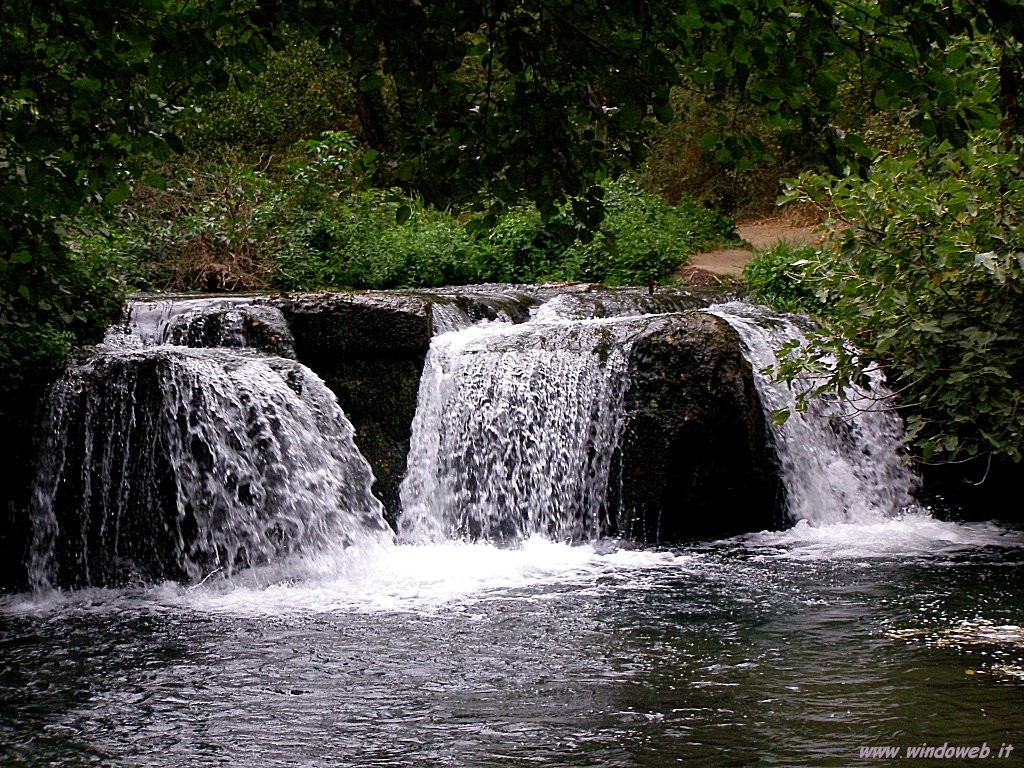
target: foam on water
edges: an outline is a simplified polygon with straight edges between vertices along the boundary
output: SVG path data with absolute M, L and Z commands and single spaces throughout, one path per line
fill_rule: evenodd
M 800 560 L 846 560 L 943 555 L 989 547 L 1024 547 L 1024 533 L 1003 528 L 995 523 L 959 523 L 939 520 L 923 512 L 912 511 L 894 517 L 859 523 L 839 523 L 827 525 L 814 525 L 805 520 L 798 521 L 793 527 L 786 530 L 751 534 L 735 539 L 746 547 L 772 557 Z
M 700 554 L 632 549 L 607 544 L 574 546 L 532 536 L 515 549 L 451 541 L 435 544 L 390 546 L 379 543 L 364 542 L 240 571 L 229 577 L 186 586 L 171 581 L 139 589 L 88 588 L 69 592 L 49 591 L 0 600 L 0 612 L 45 615 L 63 612 L 94 612 L 119 611 L 133 605 L 151 610 L 182 610 L 234 616 L 280 616 L 293 614 L 425 612 L 454 605 L 469 606 L 482 600 L 501 599 L 520 590 L 532 590 L 538 600 L 546 587 L 587 589 L 605 578 L 668 568 L 688 568 L 699 562 Z
M 684 555 L 623 549 L 608 552 L 589 546 L 571 546 L 533 537 L 517 549 L 499 548 L 491 545 L 450 542 L 345 552 L 320 558 L 316 565 L 318 573 L 299 580 L 260 586 L 260 572 L 243 575 L 229 583 L 203 585 L 188 592 L 165 595 L 172 603 L 183 604 L 194 610 L 243 615 L 348 612 L 421 612 L 456 604 L 467 606 L 481 600 L 500 599 L 520 589 L 537 590 L 551 585 L 590 584 L 609 573 L 660 568 L 690 559 Z
M 431 613 L 438 610 L 468 610 L 481 602 L 516 598 L 542 600 L 568 590 L 582 594 L 600 590 L 602 584 L 629 584 L 631 590 L 643 590 L 645 582 L 684 577 L 696 581 L 736 580 L 739 588 L 751 574 L 733 567 L 751 558 L 774 570 L 770 563 L 901 563 L 921 559 L 956 562 L 960 555 L 992 550 L 1024 550 L 1024 534 L 992 523 L 965 524 L 940 521 L 918 513 L 872 523 L 814 526 L 802 521 L 787 531 L 756 533 L 700 547 L 669 550 L 632 549 L 614 541 L 579 545 L 560 543 L 536 536 L 525 539 L 519 548 L 501 548 L 488 543 L 447 542 L 396 546 L 366 541 L 347 547 L 328 548 L 189 586 L 171 582 L 135 589 L 82 589 L 69 592 L 51 591 L 0 599 L 0 612 L 21 615 L 121 611 L 132 607 L 159 612 L 168 610 L 241 617 L 268 617 L 311 614 Z

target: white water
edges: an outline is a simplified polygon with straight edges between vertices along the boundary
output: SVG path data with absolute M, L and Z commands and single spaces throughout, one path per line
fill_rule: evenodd
M 131 509 L 162 507 L 170 477 L 175 521 L 166 534 L 176 538 L 176 564 L 193 583 L 249 565 L 221 586 L 203 585 L 204 595 L 226 589 L 278 591 L 301 604 L 323 600 L 399 606 L 405 600 L 494 587 L 611 561 L 588 547 L 565 556 L 545 543 L 595 541 L 608 524 L 606 503 L 613 457 L 625 420 L 622 408 L 629 354 L 650 315 L 598 319 L 574 297 L 540 306 L 529 323 L 491 322 L 469 326 L 469 316 L 453 303 L 435 314 L 435 325 L 455 329 L 435 336 L 423 373 L 402 500 L 401 541 L 421 546 L 394 549 L 378 503 L 368 491 L 373 476 L 353 441 L 353 429 L 320 379 L 298 363 L 245 350 L 191 349 L 163 343 L 189 334 L 189 323 L 219 313 L 245 310 L 244 302 L 142 302 L 96 357 L 71 367 L 53 400 L 53 427 L 37 485 L 33 571 L 37 585 L 47 584 L 56 568 L 78 568 L 75 584 L 93 584 L 92 564 L 120 552 L 131 560 Z M 878 381 L 873 393 L 856 393 L 848 402 L 822 401 L 773 430 L 795 528 L 741 538 L 742 545 L 788 558 L 868 557 L 1009 543 L 998 530 L 939 523 L 912 505 L 916 478 L 902 466 L 899 417 L 877 406 L 885 394 Z M 758 372 L 775 362 L 773 348 L 802 334 L 793 320 L 734 302 L 708 310 L 731 323 L 743 339 L 766 410 L 793 405 L 792 393 Z M 522 554 L 456 544 L 453 540 L 523 545 Z M 56 502 L 79 519 L 79 525 L 62 532 Z M 75 555 L 60 561 L 56 549 L 71 536 Z M 65 474 L 81 473 L 80 487 L 67 496 Z M 66 462 L 89 456 L 87 465 L 70 471 Z M 310 595 L 295 596 L 296 584 L 307 584 Z M 451 561 L 453 572 L 438 567 L 438 560 Z M 630 562 L 636 565 L 646 556 L 629 553 Z
M 804 521 L 819 526 L 841 523 L 878 523 L 913 508 L 913 493 L 919 481 L 907 467 L 903 445 L 904 427 L 897 413 L 888 404 L 890 395 L 877 371 L 869 392 L 854 386 L 844 399 L 822 397 L 811 401 L 805 413 L 794 412 L 782 425 L 772 425 L 773 438 L 787 492 L 788 512 L 794 521 Z M 728 321 L 744 340 L 746 357 L 754 369 L 755 382 L 766 412 L 795 407 L 795 393 L 784 383 L 776 382 L 764 371 L 777 365 L 775 351 L 788 341 L 806 339 L 794 319 L 753 305 L 735 302 L 712 307 L 707 311 Z
M 627 383 L 626 364 L 637 326 L 622 319 L 605 321 L 536 321 L 519 325 L 492 323 L 434 336 L 421 379 L 406 476 L 401 489 L 402 509 L 400 532 L 407 542 L 431 542 L 461 538 L 516 542 L 526 535 L 540 535 L 558 541 L 595 539 L 601 532 L 612 457 L 623 424 L 622 400 Z
M 791 528 L 783 531 L 761 532 L 738 537 L 737 542 L 764 555 L 792 560 L 821 561 L 846 560 L 867 560 L 898 557 L 930 557 L 990 547 L 1013 548 L 1024 546 L 1024 536 L 1019 532 L 1007 530 L 994 523 L 960 523 L 937 520 L 919 509 L 904 514 L 870 522 L 815 525 L 801 519 Z
M 743 554 L 737 563 L 752 563 L 771 570 L 777 567 L 838 567 L 857 570 L 917 562 L 957 563 L 955 558 L 981 552 L 1010 552 L 1024 548 L 1024 534 L 989 523 L 957 524 L 915 514 L 871 524 L 844 524 L 815 527 L 803 522 L 786 531 L 757 533 L 683 550 L 634 549 L 607 543 L 572 545 L 530 536 L 517 548 L 456 541 L 398 546 L 366 539 L 346 547 L 326 547 L 297 559 L 239 570 L 229 577 L 186 586 L 171 581 L 136 589 L 86 589 L 69 592 L 48 591 L 0 601 L 0 613 L 47 616 L 62 611 L 98 613 L 124 610 L 128 605 L 239 617 L 283 617 L 291 615 L 402 614 L 421 616 L 455 609 L 470 617 L 480 605 L 520 599 L 542 600 L 546 590 L 596 596 L 627 583 L 635 593 L 668 579 L 683 577 L 709 583 L 727 576 L 731 556 Z
M 304 365 L 248 350 L 196 349 L 164 344 L 145 346 L 146 333 L 114 339 L 83 362 L 71 365 L 51 396 L 50 425 L 36 479 L 32 515 L 34 538 L 30 575 L 37 588 L 53 582 L 86 584 L 133 580 L 174 567 L 194 582 L 215 573 L 363 540 L 389 541 L 391 533 L 383 519 L 383 507 L 370 491 L 373 473 L 353 442 L 354 429 L 323 382 Z
M 114 347 L 136 347 L 166 344 L 194 347 L 218 347 L 237 348 L 260 347 L 260 342 L 271 344 L 275 354 L 294 358 L 293 341 L 284 316 L 279 309 L 252 297 L 221 297 L 209 299 L 140 299 L 127 303 L 121 323 L 111 327 L 106 334 L 105 344 Z
M 207 312 L 236 310 L 252 304 L 252 299 L 245 297 L 221 297 L 216 299 L 204 298 L 193 299 L 179 298 L 171 298 L 139 299 L 128 302 L 125 307 L 123 321 L 111 328 L 106 339 L 107 343 L 116 344 L 126 337 L 139 345 L 151 346 L 168 342 L 172 328 L 179 326 L 184 319 L 197 316 Z

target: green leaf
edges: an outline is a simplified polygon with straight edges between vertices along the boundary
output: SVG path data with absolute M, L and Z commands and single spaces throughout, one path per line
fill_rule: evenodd
M 125 183 L 121 183 L 104 196 L 104 203 L 110 206 L 115 206 L 124 202 L 130 196 L 130 187 Z
M 640 105 L 630 102 L 621 106 L 616 114 L 616 120 L 624 130 L 631 131 L 636 129 L 639 125 L 642 119 L 643 115 Z
M 104 85 L 99 80 L 92 78 L 78 78 L 71 83 L 71 86 L 77 90 L 89 92 L 99 92 Z
M 403 225 L 411 218 L 412 210 L 410 206 L 402 204 L 396 210 L 395 218 L 397 225 Z
M 162 135 L 163 140 L 176 154 L 184 154 L 185 150 L 184 142 L 173 132 L 167 132 Z
M 699 146 L 705 150 L 713 148 L 718 144 L 720 137 L 718 133 L 712 132 L 706 132 L 699 138 Z
M 381 75 L 374 73 L 361 78 L 358 84 L 358 87 L 361 92 L 368 93 L 379 92 L 384 83 L 384 79 Z
M 165 178 L 163 175 L 155 173 L 146 173 L 142 179 L 142 183 L 154 188 L 157 189 L 166 191 L 167 187 L 167 183 Z
M 674 119 L 675 115 L 671 102 L 667 101 L 658 102 L 654 107 L 654 114 L 657 120 L 663 124 L 667 125 Z

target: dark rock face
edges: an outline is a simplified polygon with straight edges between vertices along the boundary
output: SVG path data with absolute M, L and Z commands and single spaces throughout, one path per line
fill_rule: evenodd
M 285 316 L 295 341 L 295 351 L 300 360 L 316 370 L 317 365 L 333 363 L 338 358 L 357 359 L 361 358 L 392 359 L 415 357 L 425 353 L 432 333 L 429 297 L 383 293 L 365 294 L 326 293 L 322 294 L 304 294 L 271 300 Z
M 27 512 L 30 502 L 36 444 L 43 429 L 44 409 L 39 402 L 20 402 L 15 404 L 0 422 L 0 429 L 4 438 L 0 450 L 0 590 L 25 590 L 28 586 L 25 561 L 29 553 L 31 538 L 31 525 Z M 45 392 L 52 381 L 40 382 L 40 392 Z
M 45 566 L 40 560 L 52 551 L 53 560 L 45 567 L 52 583 L 74 588 L 92 585 L 115 585 L 151 582 L 163 578 L 186 578 L 175 559 L 176 548 L 188 533 L 188 522 L 176 515 L 174 469 L 164 454 L 160 415 L 162 404 L 160 359 L 152 358 L 128 363 L 122 360 L 99 361 L 91 366 L 90 376 L 53 394 L 48 441 L 61 436 L 70 436 L 52 470 L 45 459 L 36 482 L 36 494 L 48 497 L 47 508 L 34 522 L 36 544 L 30 568 L 37 570 Z M 132 478 L 113 491 L 102 487 L 108 479 L 93 467 L 108 456 L 120 479 Z M 131 408 L 124 414 L 112 413 L 92 403 L 127 402 Z
M 297 359 L 315 371 L 335 394 L 356 431 L 356 443 L 372 467 L 375 477 L 374 492 L 384 504 L 388 521 L 394 526 L 399 510 L 398 488 L 406 467 L 411 425 L 415 411 L 419 380 L 432 333 L 431 300 L 426 296 L 391 294 L 307 294 L 272 300 L 283 312 L 291 330 Z
M 1002 520 L 1019 525 L 1024 524 L 1024 508 L 1019 504 L 1007 503 L 1019 493 L 1022 466 L 1004 458 L 996 459 L 979 458 L 962 464 L 943 464 L 920 467 L 923 481 L 921 501 L 930 507 L 935 517 L 960 521 L 965 520 Z
M 690 312 L 656 318 L 631 351 L 625 406 L 627 424 L 620 443 L 621 490 L 610 489 L 611 507 L 617 509 L 618 535 L 642 543 L 673 543 L 781 527 L 784 520 L 784 495 L 778 474 L 763 411 L 754 386 L 750 365 L 742 358 L 740 337 L 726 322 L 709 314 Z

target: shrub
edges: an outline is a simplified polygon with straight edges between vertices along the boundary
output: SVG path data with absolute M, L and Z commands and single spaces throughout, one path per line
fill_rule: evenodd
M 922 461 L 952 461 L 989 456 L 1020 462 L 1024 441 L 1024 138 L 988 132 L 977 135 L 960 150 L 946 143 L 924 146 L 909 156 L 879 158 L 866 178 L 851 176 L 842 179 L 808 174 L 791 183 L 789 197 L 818 204 L 837 226 L 832 247 L 822 251 L 811 269 L 821 276 L 818 291 L 826 303 L 836 336 L 819 336 L 807 354 L 789 357 L 781 372 L 790 379 L 803 370 L 824 374 L 826 386 L 839 390 L 873 361 L 883 365 L 906 410 L 910 440 Z M 841 338 L 848 337 L 862 352 L 857 356 L 844 349 Z M 839 364 L 828 364 L 831 354 Z
M 569 279 L 559 276 L 567 245 L 562 236 L 554 227 L 544 222 L 539 212 L 532 206 L 521 205 L 509 209 L 494 227 L 485 233 L 482 243 L 486 261 L 482 271 L 486 280 L 501 282 L 529 283 L 555 279 Z
M 608 186 L 604 199 L 605 217 L 598 232 L 589 241 L 582 238 L 565 243 L 564 232 L 575 233 L 568 208 L 551 222 L 544 223 L 536 210 L 513 208 L 486 237 L 496 279 L 517 282 L 529 282 L 545 280 L 588 281 L 617 285 L 641 285 L 665 280 L 697 250 L 736 239 L 735 224 L 730 219 L 704 208 L 687 197 L 674 206 L 659 196 L 643 191 L 635 179 L 622 177 Z
M 394 190 L 361 189 L 366 154 L 344 132 L 326 132 L 316 139 L 299 142 L 290 161 L 271 168 L 236 153 L 222 152 L 215 163 L 194 156 L 182 159 L 165 189 L 140 188 L 114 221 L 104 222 L 79 243 L 86 249 L 121 267 L 138 288 L 181 290 L 218 290 L 427 287 L 478 282 L 592 281 L 613 284 L 661 283 L 695 251 L 736 237 L 734 222 L 687 199 L 674 206 L 640 188 L 634 180 L 623 177 L 609 186 L 604 198 L 606 217 L 598 234 L 583 231 L 567 205 L 547 223 L 533 207 L 513 206 L 491 230 L 470 232 L 459 219 Z
M 0 424 L 12 420 L 32 420 L 31 408 L 42 390 L 59 372 L 68 354 L 75 345 L 93 343 L 100 339 L 106 327 L 117 318 L 125 292 L 117 267 L 104 259 L 40 241 L 30 263 L 14 263 L 0 258 L 0 368 L 4 373 L 0 383 Z
M 481 247 L 469 237 L 457 219 L 399 195 L 377 191 L 356 192 L 337 198 L 325 198 L 318 207 L 291 207 L 277 223 L 275 238 L 268 246 L 268 256 L 274 263 L 273 286 L 294 290 L 316 287 L 383 288 L 426 287 L 478 281 L 481 277 Z M 408 215 L 398 215 L 401 208 L 408 210 Z
M 778 311 L 800 313 L 819 316 L 825 312 L 824 292 L 815 290 L 821 276 L 814 270 L 820 260 L 816 248 L 810 245 L 793 246 L 783 242 L 757 254 L 744 268 L 743 275 L 752 298 Z
M 617 285 L 633 285 L 664 281 L 679 267 L 686 263 L 695 251 L 736 237 L 735 226 L 731 221 L 698 205 L 690 199 L 683 199 L 674 207 L 659 196 L 644 192 L 634 180 L 624 176 L 608 188 L 605 204 L 606 216 L 598 236 L 588 243 L 579 243 L 569 248 L 562 266 L 564 279 L 582 279 Z

